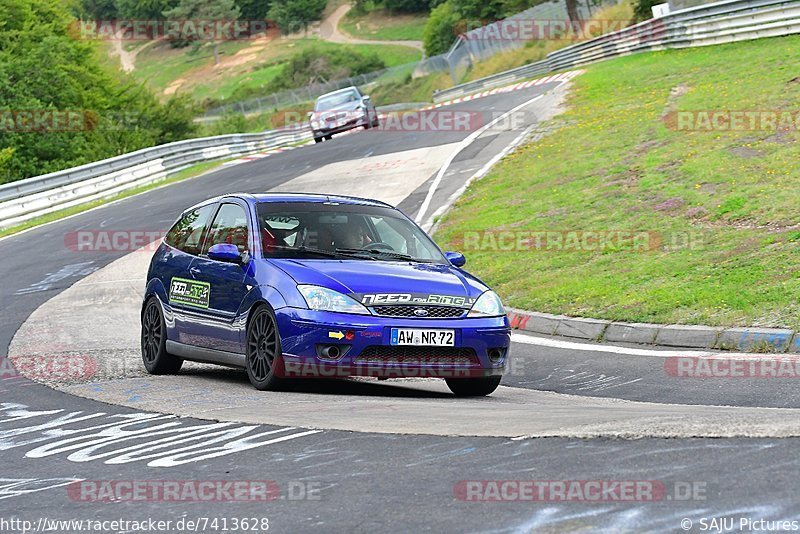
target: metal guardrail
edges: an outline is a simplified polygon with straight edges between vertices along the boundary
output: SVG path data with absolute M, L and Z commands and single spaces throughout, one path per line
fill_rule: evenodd
M 436 93 L 434 100 L 438 102 L 551 72 L 641 51 L 699 46 L 766 37 L 800 33 L 800 3 L 796 0 L 726 0 L 717 3 L 686 9 L 552 52 L 545 60 L 500 73 Z M 0 186 L 0 227 L 6 227 L 42 215 L 165 178 L 195 163 L 253 153 L 310 139 L 310 131 L 306 125 L 256 134 L 236 134 L 183 141 L 150 148 L 70 169 L 6 184 Z
M 196 163 L 213 161 L 248 154 L 301 142 L 312 138 L 309 127 L 305 125 L 260 133 L 227 135 L 174 142 L 130 153 L 58 172 L 0 185 L 0 228 L 14 225 L 45 214 L 97 199 L 111 196 L 121 191 L 154 182 L 168 177 Z
M 711 45 L 758 38 L 780 36 L 800 33 L 800 3 L 796 0 L 727 0 L 677 11 L 660 18 L 648 20 L 638 24 L 551 52 L 544 60 L 449 88 L 438 92 L 434 96 L 434 101 L 438 103 L 490 88 L 512 83 L 539 75 L 562 70 L 637 52 Z

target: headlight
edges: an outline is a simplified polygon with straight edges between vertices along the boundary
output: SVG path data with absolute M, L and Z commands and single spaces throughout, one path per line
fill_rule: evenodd
M 486 291 L 479 297 L 468 313 L 468 317 L 489 317 L 505 315 L 505 311 L 502 303 L 498 295 L 492 291 Z
M 365 314 L 369 315 L 371 313 L 365 307 L 353 299 L 343 294 L 323 287 L 312 285 L 298 285 L 297 288 L 304 298 L 309 308 L 313 310 L 338 312 L 343 313 Z

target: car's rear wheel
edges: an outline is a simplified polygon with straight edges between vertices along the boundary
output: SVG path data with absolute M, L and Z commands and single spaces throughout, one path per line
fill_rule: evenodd
M 259 390 L 275 390 L 281 385 L 282 381 L 275 373 L 275 368 L 281 353 L 281 344 L 275 317 L 271 310 L 265 306 L 259 306 L 254 312 L 250 320 L 247 331 L 246 365 L 247 373 L 252 385 Z
M 330 135 L 325 136 L 325 139 L 328 140 L 332 140 L 333 136 L 332 134 Z
M 314 137 L 314 139 L 315 143 L 319 143 L 323 141 L 323 137 Z
M 183 364 L 183 360 L 167 352 L 166 347 L 166 327 L 161 308 L 156 297 L 151 297 L 148 301 L 142 314 L 141 345 L 143 362 L 148 373 L 157 375 L 164 374 L 174 374 L 178 372 Z
M 491 377 L 469 378 L 457 378 L 445 379 L 450 390 L 458 397 L 464 397 L 485 396 L 494 392 L 500 384 L 501 376 L 493 376 Z

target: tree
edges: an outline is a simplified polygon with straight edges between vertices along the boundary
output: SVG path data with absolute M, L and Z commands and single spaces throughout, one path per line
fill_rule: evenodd
M 502 0 L 448 0 L 453 2 L 453 9 L 464 19 L 471 22 L 471 26 L 475 26 L 475 21 L 480 21 L 484 23 L 489 23 L 503 18 L 506 14 Z
M 168 19 L 187 21 L 193 20 L 198 21 L 232 21 L 239 18 L 240 12 L 233 0 L 181 0 L 177 6 L 164 12 L 164 16 Z M 223 38 L 221 35 L 212 35 L 208 41 L 212 44 L 215 65 L 219 63 L 219 44 Z M 184 25 L 185 32 L 180 36 L 180 40 L 191 42 L 196 42 L 202 37 L 197 34 L 187 33 L 190 29 L 190 25 Z M 212 34 L 216 32 L 212 29 Z
M 323 11 L 327 3 L 327 0 L 283 0 L 272 5 L 268 13 L 268 17 L 272 20 L 276 22 L 281 31 L 285 34 L 290 34 L 295 33 L 301 29 L 306 30 L 310 23 L 320 19 Z
M 193 134 L 194 126 L 181 100 L 163 107 L 146 88 L 116 73 L 111 73 L 101 68 L 96 42 L 73 36 L 74 22 L 65 3 L 48 0 L 0 0 L 0 110 L 6 110 L 0 120 L 0 184 L 83 164 Z M 28 114 L 63 116 L 68 113 L 82 119 L 68 125 L 46 122 L 35 128 L 24 128 L 8 110 L 21 110 Z
M 653 17 L 652 10 L 652 6 L 663 3 L 663 0 L 638 0 L 634 7 L 634 19 L 638 22 L 650 19 Z
M 386 9 L 393 12 L 412 13 L 424 12 L 430 10 L 430 0 L 384 0 L 383 4 Z
M 451 47 L 457 36 L 457 30 L 461 18 L 454 8 L 450 0 L 448 0 L 432 10 L 423 32 L 423 42 L 426 55 L 432 56 L 444 53 Z
M 82 18 L 88 18 L 96 20 L 110 20 L 118 18 L 118 12 L 115 0 L 81 0 L 77 5 L 76 15 Z
M 135 20 L 161 20 L 164 12 L 176 6 L 179 0 L 116 0 L 117 13 L 120 19 Z
M 241 19 L 250 21 L 263 20 L 267 18 L 270 5 L 270 1 L 266 0 L 236 0 L 236 5 L 239 10 Z

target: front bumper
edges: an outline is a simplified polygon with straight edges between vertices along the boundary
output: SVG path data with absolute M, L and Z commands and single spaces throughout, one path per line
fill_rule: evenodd
M 283 377 L 317 377 L 326 378 L 356 376 L 369 376 L 383 378 L 420 377 L 455 378 L 501 376 L 507 370 L 509 359 L 510 329 L 507 317 L 451 319 L 424 319 L 346 314 L 290 308 L 275 311 L 282 344 L 282 364 L 275 369 Z M 451 349 L 426 348 L 415 347 L 408 349 L 390 344 L 391 328 L 412 328 L 453 329 L 455 333 L 455 347 Z M 329 346 L 338 346 L 340 354 L 335 360 L 320 354 L 320 349 Z
M 312 128 L 312 133 L 314 137 L 318 138 L 330 135 L 341 133 L 357 128 L 367 126 L 368 121 L 366 115 L 350 120 L 344 124 L 333 126 L 323 126 L 319 128 Z

